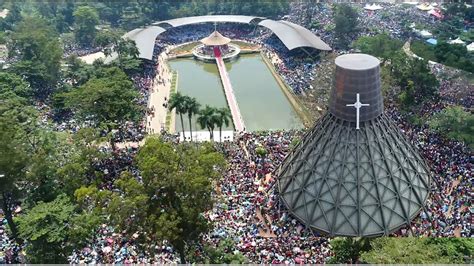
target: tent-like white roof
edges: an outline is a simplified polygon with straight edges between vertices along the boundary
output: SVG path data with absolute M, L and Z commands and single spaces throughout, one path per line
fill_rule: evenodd
M 332 48 L 324 42 L 322 40 L 309 30 L 299 25 L 286 21 L 276 21 L 268 19 L 260 22 L 259 25 L 263 26 L 273 31 L 273 32 L 283 43 L 290 51 L 296 48 L 306 47 L 310 47 L 321 50 L 328 51 Z
M 466 46 L 467 50 L 470 52 L 474 51 L 474 42 L 472 42 L 472 43 Z
M 464 44 L 466 43 L 459 38 L 456 38 L 458 39 L 448 41 L 449 44 Z
M 383 7 L 379 5 L 375 4 L 369 5 L 370 4 L 365 4 L 367 5 L 363 8 L 370 11 L 374 11 L 378 10 L 383 9 Z
M 135 29 L 125 34 L 123 37 L 128 38 L 134 40 L 138 49 L 140 53 L 139 57 L 150 60 L 152 59 L 155 44 L 155 40 L 158 35 L 166 31 L 164 28 L 156 26 L 149 26 L 151 27 Z
M 425 38 L 431 37 L 433 36 L 432 33 L 429 32 L 425 30 L 422 30 L 417 33 L 421 34 L 419 35 Z
M 225 37 L 217 31 L 214 31 L 212 34 L 207 37 L 202 39 L 201 42 L 202 43 L 205 45 L 210 46 L 216 46 L 225 45 L 231 42 L 230 38 Z
M 278 37 L 289 50 L 302 47 L 310 47 L 321 50 L 329 51 L 331 48 L 311 31 L 303 27 L 293 23 L 285 21 L 276 21 L 268 19 L 262 20 L 263 18 L 253 16 L 231 15 L 210 15 L 206 16 L 199 16 L 180 18 L 157 22 L 150 26 L 145 28 L 135 29 L 125 34 L 123 37 L 134 40 L 140 53 L 139 57 L 145 59 L 152 60 L 155 40 L 159 34 L 165 32 L 168 27 L 177 27 L 191 24 L 195 24 L 213 22 L 250 23 L 254 22 L 261 26 L 268 28 Z
M 426 11 L 432 10 L 434 7 L 431 5 L 424 3 L 417 6 L 417 7 L 419 10 Z

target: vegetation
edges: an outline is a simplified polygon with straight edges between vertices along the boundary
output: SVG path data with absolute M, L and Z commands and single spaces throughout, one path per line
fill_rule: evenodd
M 183 114 L 187 114 L 186 105 L 187 98 L 179 92 L 176 92 L 171 95 L 168 103 L 170 107 L 168 107 L 170 111 L 175 110 L 176 112 L 180 117 L 182 132 L 184 140 L 185 138 L 185 129 L 184 125 Z
M 423 264 L 444 263 L 448 264 L 455 263 L 467 263 L 472 262 L 472 254 L 474 251 L 474 243 L 472 239 L 456 238 L 445 238 L 441 239 L 423 238 L 393 238 L 384 237 L 371 240 L 371 250 L 367 252 L 362 253 L 360 257 L 362 262 L 374 264 L 404 264 L 408 263 L 417 264 Z
M 62 194 L 52 201 L 47 203 L 41 202 L 29 210 L 17 220 L 21 237 L 30 243 L 26 251 L 30 263 L 68 263 L 67 258 L 73 250 L 72 243 L 66 243 L 70 233 L 69 231 L 70 227 L 67 225 L 70 221 L 74 211 L 74 206 L 66 196 Z
M 451 106 L 446 108 L 440 112 L 433 115 L 428 122 L 430 128 L 450 138 L 465 142 L 469 146 L 474 149 L 474 115 L 471 113 L 466 111 L 460 106 Z
M 207 105 L 206 105 L 204 109 L 200 110 L 199 116 L 197 120 L 201 128 L 209 130 L 210 138 L 212 141 L 214 138 L 214 131 L 216 124 L 216 117 L 217 119 L 216 113 L 216 109 Z
M 199 113 L 200 105 L 195 98 L 187 97 L 186 98 L 184 106 L 185 105 L 186 112 L 188 116 L 189 123 L 190 137 L 191 141 L 193 141 L 192 132 L 192 118 L 193 116 L 198 114 Z
M 382 69 L 381 73 L 383 86 L 385 90 L 389 89 L 393 86 L 399 87 L 401 92 L 398 98 L 403 108 L 409 109 L 420 104 L 426 100 L 437 96 L 439 83 L 428 67 L 426 60 L 422 60 L 410 57 L 401 50 L 402 42 L 391 38 L 386 33 L 373 36 L 364 36 L 355 41 L 353 46 L 365 53 L 367 53 L 382 59 Z
M 428 45 L 419 41 L 415 41 L 411 46 L 412 52 L 426 60 L 434 61 L 445 65 L 464 70 L 469 72 L 474 73 L 474 54 L 468 52 L 466 46 L 458 44 L 449 44 L 445 42 L 439 42 L 437 45 L 433 46 Z
M 204 246 L 204 254 L 199 258 L 193 257 L 191 261 L 195 263 L 218 264 L 242 264 L 247 262 L 247 260 L 242 253 L 235 249 L 235 243 L 231 238 L 227 238 L 222 240 L 218 242 L 217 248 L 209 245 Z
M 57 33 L 44 19 L 33 17 L 26 17 L 16 26 L 11 38 L 12 38 L 10 50 L 12 54 L 10 56 L 21 59 L 12 65 L 11 71 L 20 76 L 24 76 L 28 82 L 33 88 L 36 95 L 41 96 L 48 95 L 56 86 L 60 78 L 60 62 L 63 52 L 59 42 Z
M 0 43 L 8 44 L 10 66 L 0 72 L 0 203 L 12 240 L 25 247 L 27 263 L 67 263 L 67 257 L 73 250 L 89 245 L 101 224 L 106 223 L 125 236 L 135 238 L 139 249 L 155 252 L 150 243 L 169 242 L 178 253 L 183 263 L 246 263 L 245 257 L 236 251 L 233 239 L 223 239 L 215 246 L 201 244 L 200 239 L 214 225 L 202 215 L 213 207 L 213 188 L 226 165 L 223 156 L 216 152 L 212 144 L 172 144 L 157 138 L 148 138 L 127 170 L 115 172 L 114 190 L 103 190 L 105 174 L 97 165 L 114 160 L 116 153 L 100 148 L 107 139 L 115 149 L 113 134 L 125 122 L 139 122 L 143 117 L 143 108 L 139 103 L 140 96 L 130 77 L 142 68 L 135 42 L 120 38 L 124 31 L 159 20 L 180 16 L 208 14 L 238 14 L 277 17 L 287 11 L 289 0 L 266 1 L 220 0 L 203 2 L 197 0 L 121 1 L 20 1 L 6 0 L 1 3 L 11 11 L 5 19 L 0 19 Z M 330 260 L 335 263 L 353 262 L 430 263 L 435 262 L 470 263 L 473 245 L 471 239 L 349 239 L 337 239 L 330 243 L 337 254 Z M 354 47 L 384 59 L 383 73 L 389 76 L 390 84 L 401 88 L 400 101 L 408 108 L 436 96 L 437 83 L 424 61 L 409 58 L 400 52 L 401 43 L 383 34 L 373 37 L 363 37 L 354 43 Z M 206 106 L 202 108 L 195 98 L 175 93 L 170 99 L 170 110 L 175 109 L 180 116 L 184 135 L 185 125 L 183 115 L 187 115 L 192 139 L 193 119 L 197 120 L 200 127 L 209 131 L 212 141 L 217 127 L 222 142 L 222 128 L 230 125 L 232 118 L 229 109 Z M 473 145 L 473 115 L 459 107 L 450 107 L 432 116 L 428 123 L 431 128 L 447 136 Z M 434 47 L 413 45 L 415 52 L 440 62 L 472 72 L 472 57 L 461 48 L 442 43 Z M 357 14 L 349 5 L 337 5 L 335 29 L 340 47 L 346 47 L 350 37 L 357 31 Z M 100 61 L 88 66 L 76 56 L 65 57 L 63 49 L 78 45 L 88 48 L 103 47 L 106 54 L 117 53 L 117 59 L 107 65 Z M 64 116 L 78 121 L 82 129 L 74 133 L 56 131 L 44 118 L 45 111 L 38 107 L 38 103 L 46 103 L 58 117 Z M 468 19 L 470 11 L 458 6 L 448 9 L 449 22 L 441 28 L 446 38 L 458 33 L 459 16 Z M 260 146 L 254 150 L 263 159 L 269 152 Z M 332 30 L 333 25 L 316 25 L 312 27 Z M 128 169 L 139 169 L 140 179 Z M 14 213 L 20 201 L 23 212 Z M 469 40 L 471 33 L 465 32 L 461 37 Z M 202 257 L 190 256 L 198 251 L 203 253 Z M 290 146 L 295 146 L 300 140 L 295 139 Z M 177 83 L 174 73 L 173 86 Z
M 91 79 L 86 83 L 78 88 L 64 94 L 66 107 L 70 108 L 77 113 L 78 117 L 85 121 L 94 121 L 96 126 L 106 129 L 106 133 L 111 133 L 111 131 L 127 121 L 138 121 L 142 113 L 142 109 L 137 102 L 139 95 L 129 77 L 121 70 L 117 68 L 110 68 L 98 73 L 96 77 Z M 114 147 L 113 137 L 110 137 L 111 145 Z
M 363 36 L 357 39 L 353 44 L 354 48 L 358 49 L 363 53 L 370 54 L 381 59 L 386 60 L 391 59 L 395 54 L 398 51 L 403 47 L 403 42 L 397 39 L 392 39 L 389 35 L 384 33 L 385 34 L 380 34 L 373 36 Z
M 411 263 L 420 264 L 443 263 L 451 264 L 452 263 L 472 263 L 472 254 L 474 251 L 474 240 L 467 238 L 424 238 L 402 237 L 381 237 L 372 239 L 336 238 L 331 241 L 331 245 L 335 256 L 330 258 L 329 263 L 358 263 L 381 264 L 402 264 Z
M 95 209 L 104 215 L 109 216 L 112 224 L 120 232 L 127 232 L 130 236 L 137 232 L 141 235 L 137 240 L 143 244 L 150 243 L 155 243 L 160 240 L 167 240 L 180 253 L 181 263 L 186 263 L 185 253 L 187 249 L 197 243 L 201 234 L 207 232 L 210 226 L 209 222 L 204 218 L 203 213 L 211 208 L 213 204 L 211 197 L 213 189 L 213 182 L 217 180 L 219 173 L 225 166 L 224 158 L 208 145 L 204 145 L 197 149 L 190 145 L 183 145 L 175 146 L 156 138 L 149 138 L 141 148 L 137 157 L 137 164 L 144 182 L 138 181 L 126 172 L 114 184 L 118 188 L 117 192 L 107 191 L 100 191 L 94 187 L 84 187 L 76 191 L 77 198 L 84 205 L 92 204 Z
M 91 45 L 96 37 L 97 31 L 96 27 L 99 23 L 99 17 L 95 9 L 91 7 L 87 6 L 79 6 L 74 12 L 74 19 L 75 23 L 74 28 L 75 37 L 78 43 L 82 45 Z
M 334 16 L 335 26 L 334 30 L 337 41 L 338 46 L 341 48 L 346 48 L 350 43 L 350 38 L 358 31 L 357 26 L 358 28 L 358 15 L 356 10 L 351 5 L 347 4 L 339 4 L 335 6 L 335 14 Z
M 333 253 L 334 251 L 334 256 L 330 258 L 328 263 L 334 264 L 351 263 L 351 264 L 358 263 L 360 255 L 362 252 L 370 250 L 370 243 L 369 239 L 365 238 L 355 238 L 345 237 L 343 238 L 336 238 L 332 239 L 330 243 L 332 247 Z
M 429 99 L 438 94 L 438 88 L 439 84 L 436 78 L 429 69 L 425 60 L 416 59 L 408 56 L 402 52 L 398 52 L 391 60 L 391 63 L 389 67 L 391 76 L 395 85 L 399 86 L 401 88 L 401 92 L 399 99 L 403 107 L 408 108 L 421 103 L 428 99 Z
M 216 120 L 216 125 L 219 129 L 219 134 L 220 142 L 222 142 L 222 128 L 225 124 L 226 127 L 228 127 L 232 120 L 232 115 L 229 109 L 227 108 L 220 108 L 216 110 L 216 117 L 215 122 Z

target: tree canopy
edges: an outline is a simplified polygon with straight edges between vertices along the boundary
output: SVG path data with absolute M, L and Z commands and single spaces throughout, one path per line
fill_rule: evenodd
M 335 9 L 334 22 L 335 20 L 335 26 L 334 30 L 338 45 L 342 48 L 346 48 L 350 43 L 351 38 L 358 30 L 358 15 L 356 10 L 351 5 L 347 4 L 339 4 L 334 7 Z
M 12 72 L 25 77 L 34 89 L 36 94 L 41 96 L 46 95 L 56 86 L 60 78 L 60 63 L 63 52 L 57 34 L 53 28 L 43 19 L 35 17 L 25 17 L 15 29 L 12 35 L 12 41 L 11 46 L 12 56 L 21 59 L 12 66 Z
M 93 202 L 99 202 L 96 208 L 104 211 L 116 228 L 122 232 L 126 230 L 127 234 L 140 233 L 139 241 L 153 241 L 166 240 L 171 243 L 180 255 L 182 264 L 186 262 L 185 256 L 187 248 L 194 246 L 202 233 L 206 232 L 211 226 L 202 214 L 214 206 L 211 196 L 213 186 L 225 164 L 223 157 L 210 146 L 206 145 L 196 148 L 192 145 L 183 145 L 174 146 L 157 138 L 149 138 L 140 149 L 136 159 L 142 178 L 142 183 L 128 173 L 124 173 L 114 184 L 119 188 L 116 192 L 105 191 L 99 192 L 92 187 L 79 189 L 76 194 L 80 202 L 91 198 Z
M 21 216 L 18 220 L 19 229 L 21 237 L 29 242 L 26 252 L 29 263 L 68 263 L 67 258 L 72 250 L 71 243 L 65 243 L 69 233 L 69 227 L 68 223 L 74 211 L 74 206 L 70 201 L 63 193 L 54 200 L 50 202 L 40 202 Z
M 354 42 L 353 46 L 358 49 L 363 53 L 369 54 L 382 59 L 385 60 L 389 59 L 393 57 L 395 52 L 399 51 L 402 47 L 403 44 L 401 40 L 391 38 L 388 34 L 384 33 L 373 36 L 363 36 L 359 38 Z
M 87 6 L 79 6 L 74 12 L 74 21 L 75 19 L 74 29 L 75 37 L 78 42 L 83 45 L 91 45 L 95 39 L 97 32 L 96 26 L 99 24 L 99 17 L 96 11 L 93 7 Z
M 440 112 L 433 115 L 428 122 L 429 126 L 434 130 L 450 138 L 465 142 L 468 145 L 472 148 L 474 148 L 474 115 L 471 113 L 466 111 L 460 106 L 449 106 Z
M 89 120 L 94 122 L 99 126 L 104 127 L 109 132 L 114 129 L 119 125 L 127 121 L 138 121 L 142 112 L 142 108 L 138 103 L 139 94 L 134 87 L 133 83 L 123 71 L 117 68 L 113 67 L 103 69 L 102 73 L 97 73 L 97 76 L 91 79 L 81 86 L 69 92 L 65 93 L 65 101 L 66 107 L 70 108 L 75 111 L 79 118 L 84 121 Z
M 400 238 L 382 237 L 371 240 L 371 250 L 367 252 L 362 253 L 360 258 L 364 263 L 379 264 L 435 264 L 468 263 L 472 258 L 472 254 L 474 250 L 474 243 L 472 239 L 454 238 L 450 238 L 440 239 L 404 237 Z

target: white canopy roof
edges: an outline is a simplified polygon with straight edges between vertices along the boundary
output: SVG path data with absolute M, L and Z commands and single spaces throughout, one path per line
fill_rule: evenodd
M 448 41 L 449 44 L 464 44 L 466 43 L 459 38 L 456 38 L 458 39 Z
M 202 39 L 201 42 L 202 43 L 208 46 L 216 46 L 225 45 L 231 42 L 230 38 L 225 37 L 217 31 L 214 31 L 212 34 L 207 37 Z
M 126 34 L 122 37 L 134 40 L 140 53 L 139 57 L 145 59 L 151 60 L 153 56 L 154 47 L 157 36 L 166 31 L 168 27 L 176 27 L 193 24 L 212 22 L 251 23 L 256 23 L 260 21 L 259 25 L 270 29 L 283 43 L 289 50 L 301 47 L 311 47 L 316 49 L 329 51 L 332 48 L 309 30 L 296 24 L 284 20 L 277 21 L 266 19 L 264 20 L 260 17 L 236 15 L 210 15 L 206 16 L 199 16 L 180 18 L 157 22 L 152 25 L 145 28 L 134 29 Z
M 474 42 L 472 42 L 472 43 L 466 46 L 467 50 L 470 52 L 474 51 Z
M 273 31 L 273 32 L 283 43 L 289 50 L 302 47 L 311 47 L 316 49 L 328 51 L 332 48 L 324 42 L 322 40 L 309 30 L 299 25 L 286 21 L 281 20 L 277 21 L 268 19 L 260 22 L 259 25 L 263 26 Z
M 432 33 L 429 32 L 425 30 L 420 30 L 422 31 L 419 31 L 420 36 L 428 38 L 428 37 L 432 37 L 433 36 Z
M 423 11 L 428 11 L 433 9 L 434 7 L 432 5 L 425 3 L 418 5 L 417 8 Z
M 382 6 L 375 4 L 371 4 L 373 5 L 366 4 L 366 7 L 365 5 L 364 9 L 372 11 L 374 11 L 378 10 L 383 9 Z

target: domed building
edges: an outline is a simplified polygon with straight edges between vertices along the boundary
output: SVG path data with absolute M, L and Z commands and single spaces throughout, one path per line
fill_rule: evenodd
M 336 74 L 329 104 L 329 110 L 304 137 L 276 171 L 278 178 L 277 184 L 280 197 L 290 214 L 311 229 L 329 236 L 356 236 L 361 237 L 387 235 L 410 223 L 423 208 L 429 194 L 431 181 L 428 167 L 417 151 L 405 138 L 398 127 L 383 112 L 379 60 L 375 57 L 363 54 L 347 54 L 336 58 Z

